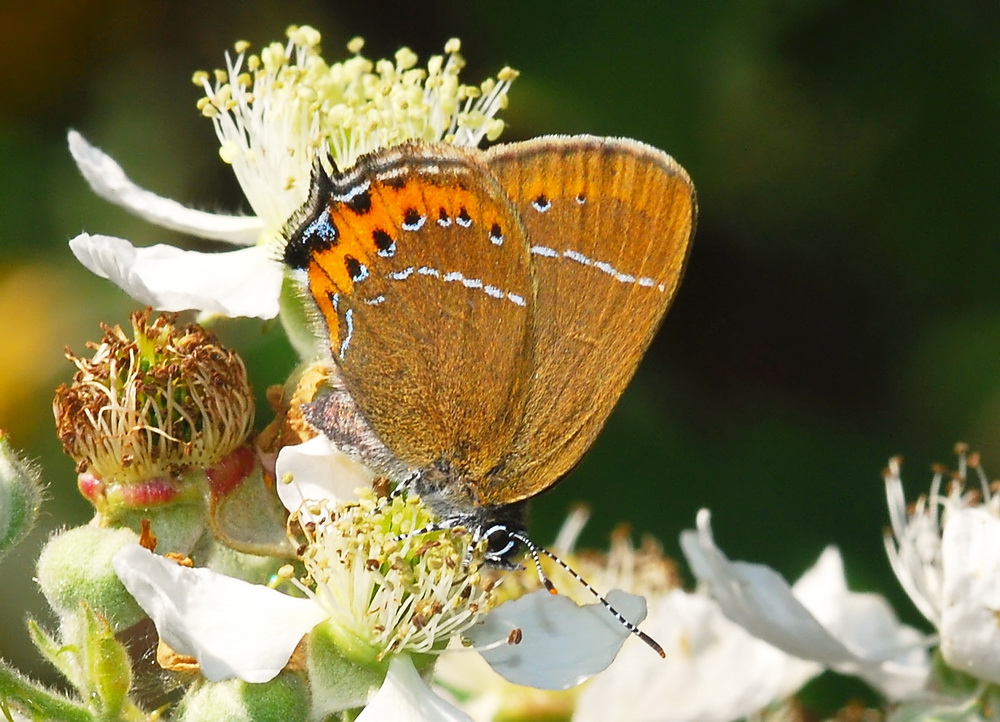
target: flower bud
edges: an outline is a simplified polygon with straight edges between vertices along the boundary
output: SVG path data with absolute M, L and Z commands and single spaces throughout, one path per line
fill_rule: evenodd
M 256 684 L 235 680 L 203 684 L 193 688 L 182 701 L 176 719 L 180 722 L 190 722 L 206 720 L 230 720 L 234 722 L 252 722 L 258 720 L 304 720 L 309 718 L 308 693 L 302 679 L 293 674 L 283 674 L 268 682 Z
M 24 461 L 10 444 L 6 433 L 0 430 L 0 558 L 18 544 L 34 526 L 42 498 L 42 486 L 39 470 L 36 466 Z
M 144 618 L 145 614 L 125 588 L 112 567 L 111 558 L 124 546 L 136 543 L 137 537 L 132 531 L 125 529 L 111 529 L 86 526 L 72 529 L 52 537 L 42 550 L 37 567 L 37 580 L 43 594 L 54 611 L 62 617 L 78 614 L 81 602 L 85 601 L 92 609 L 106 618 L 116 632 L 125 629 Z

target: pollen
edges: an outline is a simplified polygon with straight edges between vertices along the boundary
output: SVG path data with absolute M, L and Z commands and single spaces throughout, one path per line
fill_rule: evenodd
M 357 502 L 340 504 L 332 508 L 321 506 L 304 511 L 309 517 L 292 514 L 291 528 L 298 524 L 305 542 L 302 558 L 309 584 L 302 587 L 330 612 L 330 621 L 354 638 L 367 640 L 378 656 L 405 651 L 421 653 L 439 651 L 479 620 L 495 604 L 494 585 L 481 575 L 486 549 L 485 541 L 473 546 L 471 534 L 455 529 L 428 531 L 435 519 L 416 496 L 379 499 L 367 489 Z

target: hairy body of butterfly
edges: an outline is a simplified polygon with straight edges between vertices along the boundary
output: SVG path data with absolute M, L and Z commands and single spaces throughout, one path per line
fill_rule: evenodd
M 289 224 L 284 259 L 312 301 L 333 369 L 331 390 L 306 408 L 307 420 L 345 450 L 418 495 L 442 518 L 441 527 L 462 526 L 489 540 L 491 562 L 508 568 L 524 540 L 524 502 L 554 485 L 589 448 L 632 375 L 674 296 L 686 259 L 696 213 L 694 189 L 685 171 L 662 151 L 627 139 L 553 136 L 480 150 L 414 141 L 364 156 L 352 169 L 329 176 L 317 166 L 309 201 Z

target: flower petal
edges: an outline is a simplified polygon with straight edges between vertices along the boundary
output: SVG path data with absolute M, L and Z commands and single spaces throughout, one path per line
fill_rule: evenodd
M 275 465 L 275 474 L 278 481 L 277 491 L 283 505 L 291 512 L 298 511 L 305 500 L 336 502 L 357 498 L 356 490 L 360 487 L 370 487 L 375 474 L 365 466 L 338 449 L 327 437 L 320 435 L 310 440 L 297 445 L 285 446 L 280 450 Z
M 638 640 L 629 640 L 611 666 L 583 687 L 573 718 L 573 722 L 595 722 L 611 719 L 661 722 L 695 720 L 702 722 L 726 722 L 747 717 L 773 703 L 794 693 L 807 681 L 822 671 L 821 665 L 797 659 L 753 636 L 725 616 L 715 601 L 700 594 L 693 594 L 675 589 L 652 602 L 643 629 L 664 645 L 667 659 L 660 659 Z
M 431 720 L 446 722 L 472 722 L 471 718 L 433 692 L 421 678 L 408 655 L 393 655 L 385 681 L 379 690 L 372 698 L 366 708 L 357 718 L 357 722 L 377 722 L 381 720 L 391 720 L 395 722 L 424 722 Z
M 453 638 L 447 653 L 440 656 L 434 667 L 434 688 L 437 693 L 456 704 L 476 721 L 502 719 L 500 713 L 506 703 L 513 701 L 520 694 L 535 694 L 530 690 L 513 684 L 500 677 L 483 657 L 470 648 L 463 647 L 457 638 Z
M 806 659 L 818 657 L 827 664 L 837 664 L 851 659 L 851 652 L 835 641 L 808 611 L 792 594 L 787 582 L 773 570 L 763 565 L 731 561 L 714 545 L 707 510 L 698 513 L 698 532 L 685 532 L 681 538 L 682 549 L 699 581 L 709 584 L 712 593 L 727 616 L 756 636 L 766 640 L 793 655 Z
M 859 675 L 891 699 L 903 699 L 922 689 L 928 674 L 927 638 L 914 628 L 901 624 L 886 599 L 879 594 L 851 592 L 847 587 L 842 558 L 838 550 L 832 546 L 826 548 L 816 563 L 792 587 L 793 594 L 829 633 L 844 644 L 858 659 L 850 665 L 842 667 L 840 671 Z
M 1000 520 L 983 507 L 972 507 L 953 512 L 945 525 L 942 545 L 943 563 L 943 606 L 940 629 L 942 654 L 949 665 L 973 676 L 994 683 L 1000 683 L 1000 627 L 997 622 L 1000 617 Z
M 205 238 L 223 241 L 239 245 L 253 245 L 264 228 L 263 222 L 255 216 L 226 216 L 194 210 L 141 188 L 130 180 L 119 165 L 109 156 L 85 140 L 78 132 L 70 130 L 68 134 L 69 148 L 82 174 L 96 194 L 159 226 Z
M 280 672 L 304 635 L 328 614 L 310 599 L 291 597 L 269 588 L 222 575 L 206 568 L 187 568 L 152 553 L 138 545 L 129 545 L 115 555 L 112 565 L 124 585 L 152 619 L 162 640 L 180 654 L 195 656 L 203 674 L 210 682 L 237 677 L 248 682 L 262 682 L 270 680 Z
M 792 591 L 786 581 L 773 570 L 763 565 L 731 561 L 714 545 L 708 510 L 701 510 L 698 515 L 698 532 L 688 531 L 681 535 L 682 549 L 699 581 L 708 584 L 725 615 L 757 637 L 799 658 L 817 661 L 841 673 L 860 676 L 891 698 L 900 699 L 921 690 L 929 669 L 923 638 L 912 630 L 897 623 L 894 615 L 883 605 L 876 614 L 867 606 L 863 620 L 851 613 L 851 623 L 865 629 L 864 635 L 870 635 L 880 640 L 892 638 L 894 643 L 874 649 L 862 647 L 854 649 L 847 646 L 848 636 L 833 635 Z M 854 595 L 848 592 L 838 554 L 835 560 L 828 557 L 803 584 L 808 599 L 827 598 L 828 604 L 843 605 Z M 833 616 L 828 608 L 819 610 L 828 619 Z M 891 625 L 875 634 L 871 630 L 882 625 Z M 850 638 L 855 642 L 859 635 L 855 631 Z
M 223 253 L 204 253 L 182 250 L 166 245 L 137 248 L 124 239 L 109 236 L 81 234 L 70 241 L 70 248 L 80 262 L 97 275 L 113 282 L 138 301 L 163 311 L 200 310 L 232 317 L 243 316 L 267 319 L 277 315 L 282 276 L 281 265 L 271 258 L 269 248 L 258 246 Z
M 496 672 L 512 683 L 543 689 L 563 690 L 575 686 L 606 668 L 615 658 L 630 632 L 600 604 L 580 606 L 564 595 L 553 595 L 543 589 L 508 602 L 488 614 L 483 623 L 471 629 L 467 634 Z M 638 625 L 645 617 L 645 602 L 643 598 L 613 589 L 606 597 L 627 619 Z M 506 643 L 510 633 L 516 629 L 521 630 L 521 641 L 517 644 Z

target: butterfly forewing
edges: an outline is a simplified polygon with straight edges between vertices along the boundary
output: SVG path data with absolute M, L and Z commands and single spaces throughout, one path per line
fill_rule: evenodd
M 593 441 L 634 373 L 676 290 L 684 267 L 696 213 L 694 191 L 686 172 L 663 152 L 634 141 L 585 137 L 546 137 L 523 143 L 497 146 L 486 153 L 486 162 L 519 213 L 526 232 L 537 285 L 533 344 L 535 366 L 522 423 L 502 470 L 481 482 L 480 492 L 486 503 L 509 502 L 534 496 L 574 466 Z
M 291 245 L 319 226 L 329 241 L 320 253 L 309 253 L 308 287 L 329 329 L 330 351 L 342 382 L 375 433 L 396 457 L 412 468 L 440 468 L 461 478 L 482 478 L 512 444 L 524 412 L 525 394 L 533 363 L 531 336 L 534 287 L 530 257 L 520 222 L 503 193 L 481 161 L 481 153 L 438 144 L 410 143 L 361 159 L 352 171 L 332 178 L 329 200 L 302 224 Z

